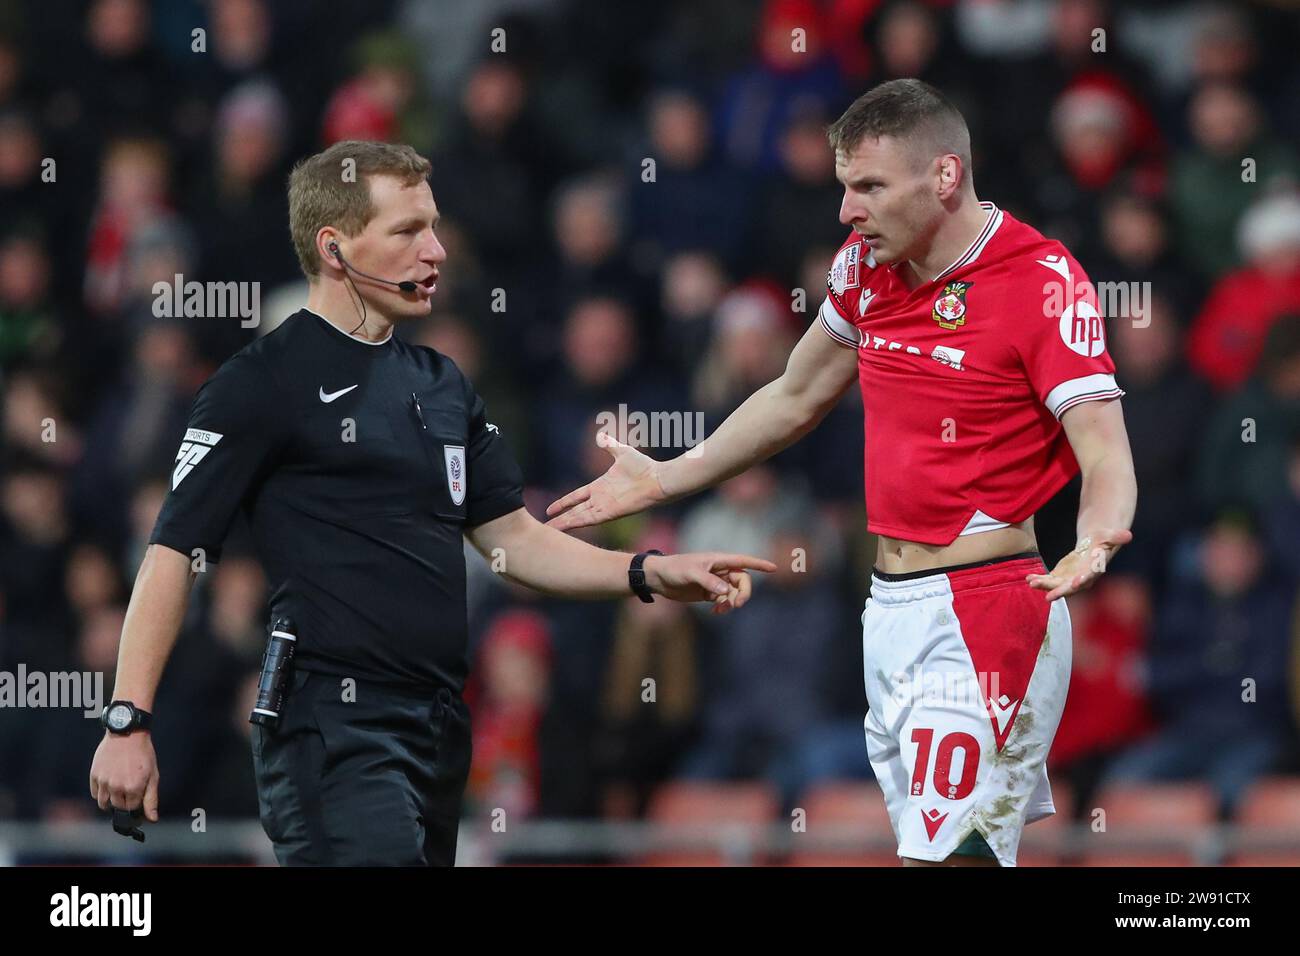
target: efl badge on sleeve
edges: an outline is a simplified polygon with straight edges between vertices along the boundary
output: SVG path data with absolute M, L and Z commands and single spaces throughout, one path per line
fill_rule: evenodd
M 859 286 L 859 264 L 860 248 L 858 244 L 854 244 L 841 249 L 835 258 L 829 271 L 827 282 L 829 291 L 837 295 L 842 295 L 848 290 Z
M 965 324 L 966 307 L 966 292 L 974 283 L 955 281 L 947 284 L 933 305 L 932 318 L 944 329 L 953 330 Z
M 466 474 L 465 447 L 456 445 L 445 445 L 444 449 L 448 486 L 453 503 L 458 506 L 464 503 L 467 483 Z

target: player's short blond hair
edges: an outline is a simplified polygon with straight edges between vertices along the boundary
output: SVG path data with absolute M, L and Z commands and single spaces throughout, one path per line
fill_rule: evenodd
M 406 187 L 427 179 L 431 172 L 431 163 L 409 145 L 367 141 L 342 141 L 297 163 L 289 176 L 289 228 L 299 264 L 310 282 L 319 276 L 321 263 L 316 247 L 316 236 L 323 226 L 333 226 L 346 236 L 355 236 L 363 230 L 374 214 L 368 178 L 377 174 L 395 177 Z
M 927 162 L 936 156 L 952 153 L 959 157 L 969 176 L 971 157 L 970 133 L 960 112 L 938 89 L 920 80 L 909 78 L 889 81 L 878 85 L 859 97 L 827 130 L 828 140 L 837 154 L 851 153 L 864 138 L 888 136 L 914 145 L 918 159 Z

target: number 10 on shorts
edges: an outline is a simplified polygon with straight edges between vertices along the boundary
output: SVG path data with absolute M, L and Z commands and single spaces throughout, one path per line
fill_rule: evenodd
M 971 734 L 963 732 L 953 732 L 944 736 L 939 742 L 934 762 L 933 781 L 934 789 L 939 795 L 951 800 L 962 800 L 974 790 L 980 754 L 979 742 Z M 925 780 L 929 766 L 934 733 L 933 728 L 918 728 L 913 730 L 910 740 L 918 746 L 910 790 L 911 797 L 923 794 Z M 954 784 L 951 774 L 953 757 L 958 748 L 963 751 L 961 779 Z

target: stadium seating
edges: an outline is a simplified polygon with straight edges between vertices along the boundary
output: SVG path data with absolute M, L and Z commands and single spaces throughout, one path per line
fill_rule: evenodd
M 760 830 L 776 821 L 779 810 L 779 800 L 774 790 L 765 784 L 749 783 L 703 783 L 684 781 L 669 783 L 658 790 L 651 800 L 647 815 L 651 822 L 679 826 L 694 826 L 717 833 L 724 827 L 736 829 L 738 841 L 750 835 L 756 840 L 761 838 Z M 641 863 L 653 866 L 711 866 L 754 862 L 721 850 L 652 852 Z M 737 853 L 743 855 L 745 848 L 738 842 Z
M 900 862 L 895 849 L 895 839 L 882 793 L 875 783 L 835 782 L 816 786 L 805 794 L 799 805 L 805 811 L 806 835 L 814 837 L 830 828 L 851 831 L 853 838 L 860 840 L 870 838 L 879 841 L 881 848 L 877 850 L 857 850 L 839 853 L 820 848 L 800 849 L 800 833 L 795 833 L 794 851 L 786 862 L 792 866 L 899 866 Z
M 1300 866 L 1300 781 L 1294 778 L 1274 777 L 1257 782 L 1248 793 L 1239 808 L 1236 820 L 1239 850 L 1230 854 L 1227 864 L 1235 866 Z
M 1105 830 L 1092 830 L 1093 816 L 1085 816 L 1086 833 L 1083 839 L 1083 865 L 1135 867 L 1150 866 L 1188 866 L 1204 862 L 1198 855 L 1199 842 L 1211 833 L 1216 820 L 1217 800 L 1212 790 L 1205 784 L 1191 782 L 1174 784 L 1146 784 L 1118 785 L 1101 791 L 1095 805 L 1105 812 Z

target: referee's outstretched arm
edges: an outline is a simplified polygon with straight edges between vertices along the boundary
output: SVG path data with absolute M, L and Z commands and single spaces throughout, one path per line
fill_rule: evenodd
M 124 621 L 112 700 L 131 700 L 139 709 L 152 712 L 155 693 L 163 670 L 177 638 L 185 614 L 192 585 L 197 576 L 190 557 L 161 544 L 149 544 L 140 567 Z M 105 735 L 92 763 L 89 791 L 101 809 L 143 807 L 146 818 L 153 823 L 158 819 L 158 768 L 150 734 L 147 729 L 126 735 Z
M 588 599 L 614 598 L 629 595 L 629 554 L 600 549 L 546 526 L 520 508 L 466 531 L 473 545 L 486 556 L 504 555 L 504 575 L 510 580 L 549 594 Z M 139 570 L 124 623 L 112 700 L 130 700 L 139 708 L 150 712 L 161 674 L 176 642 L 196 575 L 189 556 L 158 543 L 149 545 Z M 646 557 L 643 568 L 649 590 L 674 600 L 690 602 L 713 601 L 715 614 L 744 606 L 753 590 L 746 570 L 776 571 L 773 562 L 747 555 L 706 552 Z M 157 823 L 159 771 L 151 737 L 147 729 L 126 735 L 106 734 L 95 753 L 90 775 L 90 793 L 101 809 L 142 807 L 147 820 Z
M 503 575 L 513 581 L 548 594 L 573 598 L 597 599 L 621 597 L 629 594 L 628 567 L 631 555 L 598 548 L 544 525 L 521 508 L 466 531 L 472 545 L 490 560 L 502 556 Z M 713 552 L 646 557 L 643 568 L 649 590 L 675 600 L 687 602 L 713 601 L 717 614 L 741 607 L 751 595 L 751 581 L 745 570 L 777 571 L 773 562 L 747 555 Z

